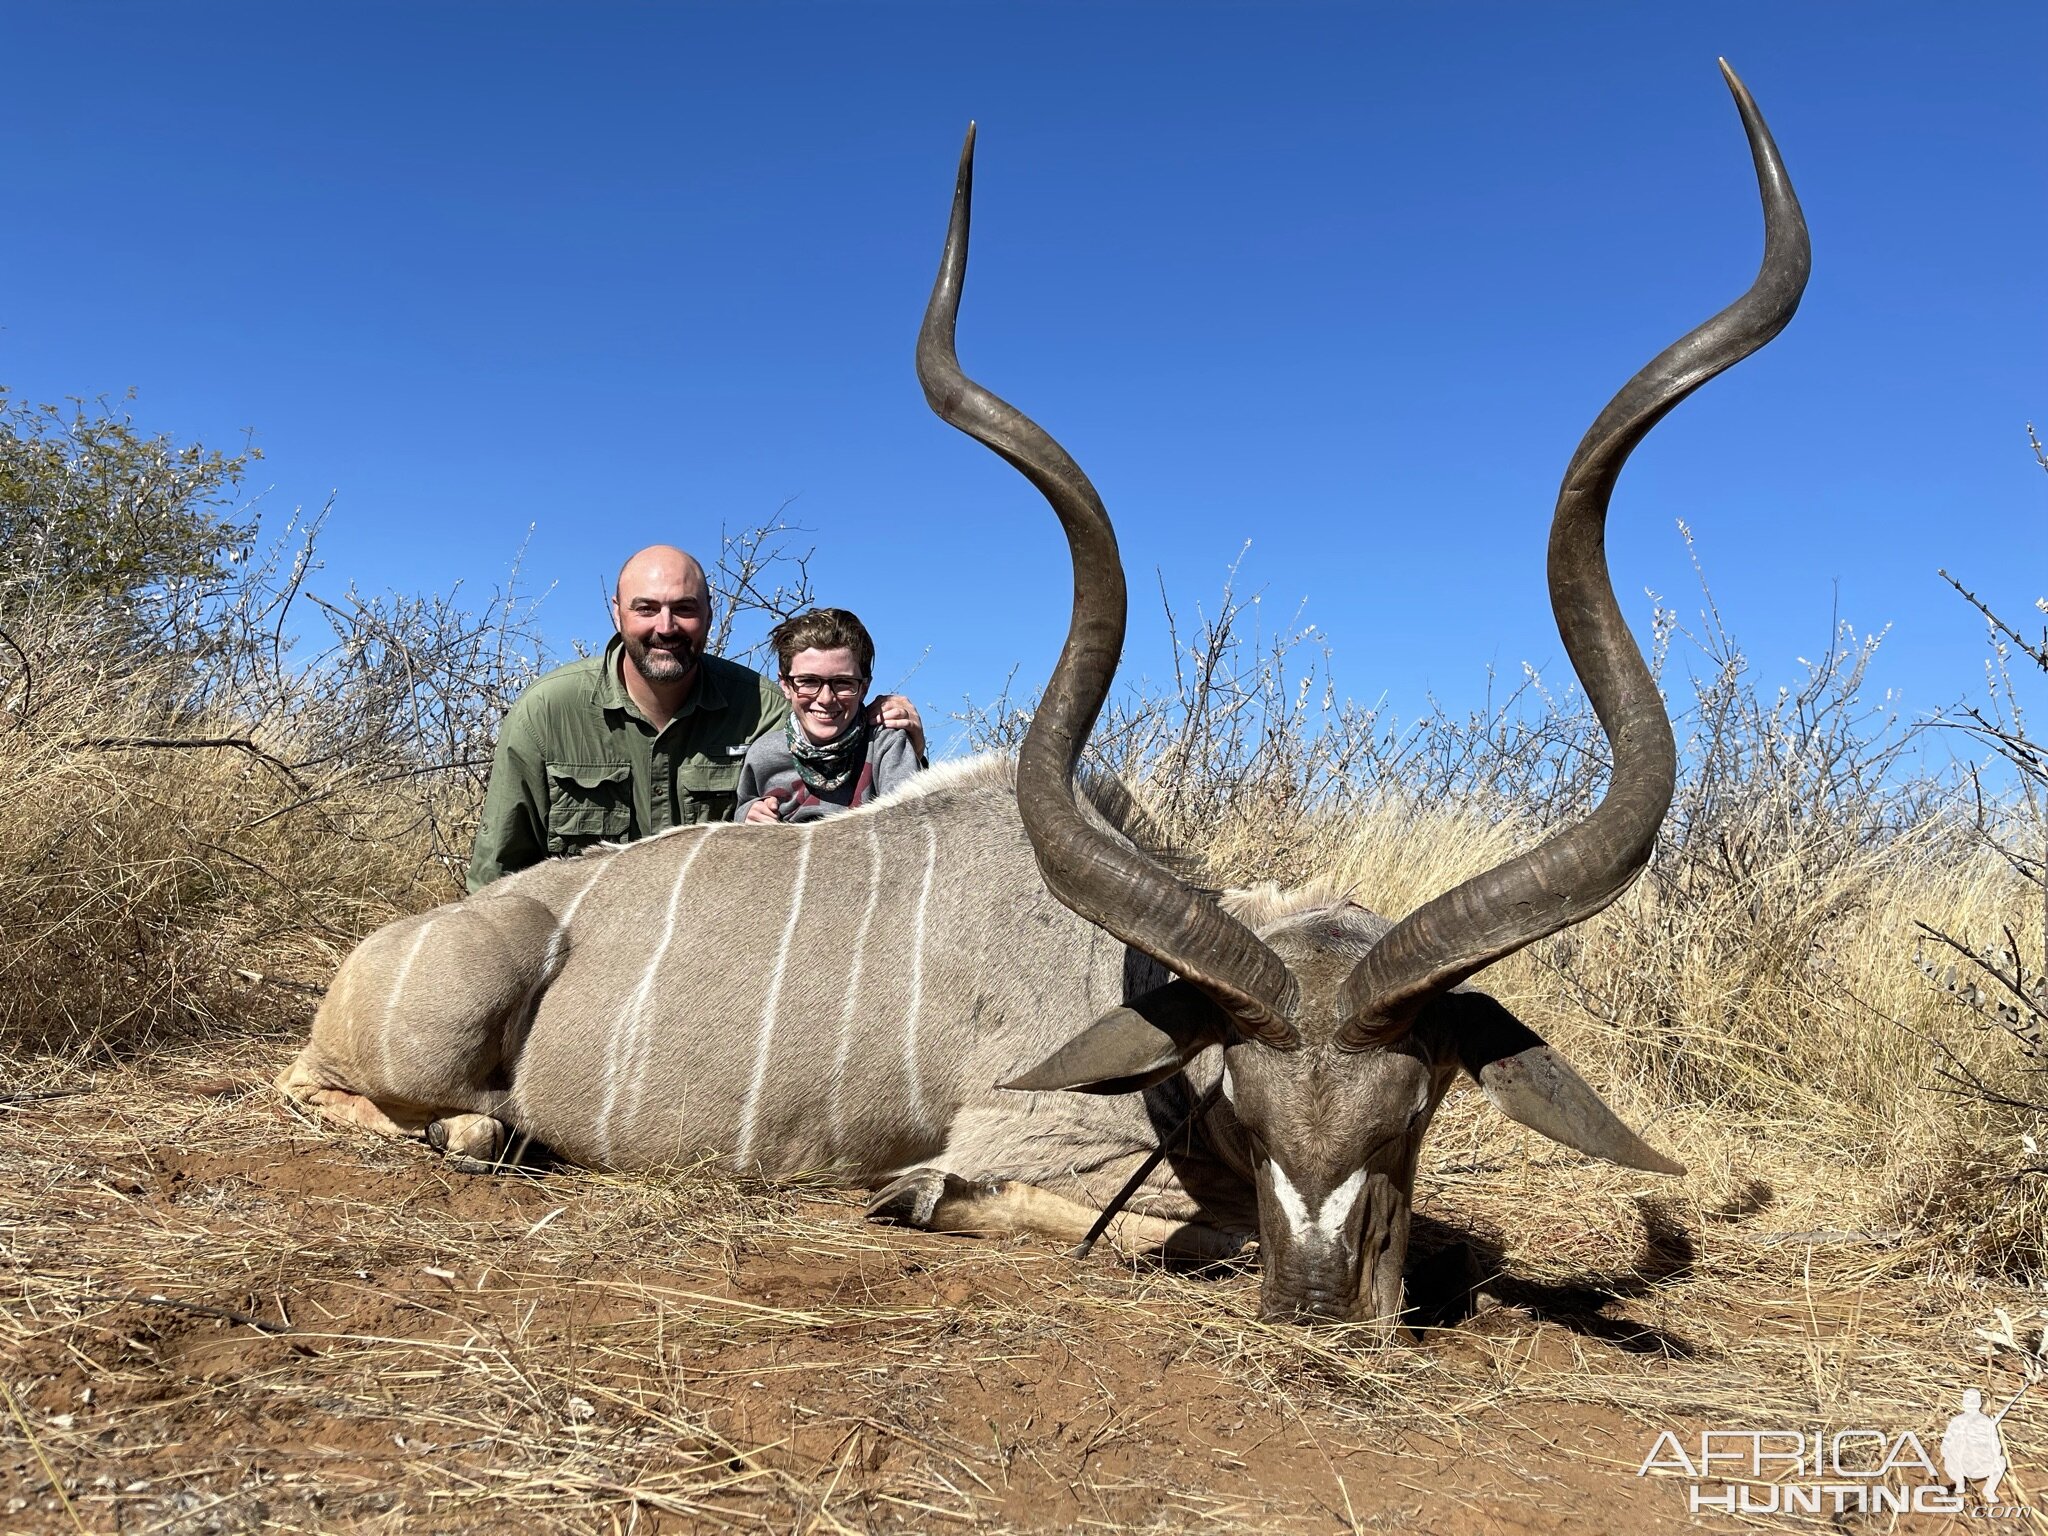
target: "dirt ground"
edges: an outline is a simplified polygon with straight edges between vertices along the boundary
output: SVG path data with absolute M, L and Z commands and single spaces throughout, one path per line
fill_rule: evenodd
M 1477 1313 L 1381 1347 L 1345 1334 L 1259 1325 L 1253 1271 L 1178 1276 L 1100 1255 L 1080 1264 L 1045 1246 L 935 1237 L 867 1225 L 851 1195 L 767 1190 L 688 1170 L 651 1177 L 456 1175 L 423 1147 L 379 1142 L 313 1125 L 266 1086 L 290 1047 L 275 1043 L 92 1076 L 53 1067 L 0 1093 L 0 1532 L 508 1531 L 1540 1531 L 2031 1529 L 2048 1389 L 2028 1390 L 2003 1422 L 2011 1515 L 1689 1515 L 1683 1476 L 1637 1473 L 1663 1429 L 1696 1448 L 1700 1429 L 1869 1427 L 1917 1433 L 1931 1453 L 1964 1385 L 2001 1404 L 2025 1382 L 2039 1299 L 1939 1281 L 1893 1234 L 1830 1230 L 1826 1200 L 1795 1211 L 1755 1179 L 1652 1197 L 1641 1179 L 1517 1143 L 1512 1157 L 1473 1160 L 1454 1124 L 1421 1184 L 1419 1259 L 1460 1242 L 1493 1274 Z

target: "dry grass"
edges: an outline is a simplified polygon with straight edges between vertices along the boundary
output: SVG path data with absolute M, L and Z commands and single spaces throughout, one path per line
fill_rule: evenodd
M 1664 1116 L 1658 1128 L 1700 1171 L 1676 1188 L 1587 1163 L 1497 1124 L 1470 1093 L 1448 1104 L 1422 1176 L 1423 1247 L 1456 1237 L 1499 1259 L 1493 1311 L 1395 1348 L 1257 1323 L 1255 1275 L 1182 1276 L 1016 1246 L 869 1229 L 844 1196 L 753 1188 L 695 1170 L 626 1180 L 571 1173 L 508 1180 L 454 1177 L 420 1149 L 336 1135 L 291 1113 L 262 1087 L 289 1041 L 88 1074 L 46 1063 L 32 1098 L 0 1113 L 0 1177 L 17 1196 L 0 1230 L 0 1376 L 20 1411 L 0 1425 L 0 1529 L 72 1530 L 51 1474 L 85 1530 L 427 1529 L 1114 1530 L 1541 1529 L 1577 1508 L 1594 1524 L 1686 1529 L 1674 1490 L 1631 1475 L 1662 1428 L 1871 1424 L 1933 1435 L 1965 1382 L 2018 1387 L 2020 1353 L 1987 1343 L 2003 1305 L 2027 1338 L 2032 1298 L 1964 1278 L 1927 1235 L 1864 1226 L 1857 1171 L 1793 1166 L 1694 1107 Z M 2005 1423 L 2028 1504 L 2048 1407 L 2027 1396 Z
M 232 1036 L 296 1014 L 299 984 L 320 985 L 361 935 L 397 914 L 460 894 L 445 865 L 434 862 L 414 784 L 378 783 L 380 762 L 357 760 L 306 767 L 288 716 L 257 728 L 229 712 L 188 714 L 169 706 L 181 669 L 109 654 L 90 620 L 39 624 L 29 653 L 34 672 L 27 713 L 0 721 L 0 917 L 0 1049 L 102 1058 L 168 1040 Z M 229 742 L 241 745 L 139 745 L 171 742 Z

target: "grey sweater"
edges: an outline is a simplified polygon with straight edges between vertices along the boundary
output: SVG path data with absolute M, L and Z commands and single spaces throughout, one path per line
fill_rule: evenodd
M 772 793 L 779 797 L 778 819 L 794 823 L 813 821 L 850 807 L 861 776 L 858 772 L 833 791 L 809 792 L 792 761 L 783 732 L 777 729 L 755 740 L 747 752 L 740 771 L 734 820 L 743 822 L 753 801 Z M 862 803 L 889 792 L 909 779 L 921 766 L 907 733 L 898 729 L 874 726 L 871 730 L 866 757 L 868 782 Z M 791 809 L 788 799 L 793 795 L 808 801 Z

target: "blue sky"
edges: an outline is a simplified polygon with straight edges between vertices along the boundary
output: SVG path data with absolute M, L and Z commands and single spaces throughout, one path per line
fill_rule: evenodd
M 1425 697 L 1472 703 L 1491 668 L 1565 671 L 1540 579 L 1548 513 L 1565 461 L 1594 412 L 1639 363 L 1747 285 L 1761 247 L 1754 178 L 1714 57 L 1740 69 L 1777 133 L 1814 230 L 1814 279 L 1789 331 L 1660 425 L 1621 480 L 1610 544 L 1625 607 L 1646 626 L 1645 587 L 1699 607 L 1676 522 L 1692 527 L 1725 621 L 1771 685 L 1825 645 L 1831 614 L 1890 633 L 1875 680 L 1930 710 L 1978 683 L 1982 629 L 1934 574 L 1944 564 L 2019 618 L 2048 587 L 2048 519 L 2023 424 L 2048 417 L 2043 355 L 2048 10 L 2036 5 L 988 5 L 13 5 L 0 15 L 8 171 L 0 265 L 0 380 L 31 399 L 137 390 L 141 424 L 232 448 L 252 428 L 269 515 L 338 495 L 320 582 L 413 590 L 497 581 L 532 524 L 524 578 L 557 586 L 541 613 L 554 646 L 605 635 L 599 594 L 624 553 L 659 538 L 701 548 L 782 505 L 813 530 L 820 597 L 861 611 L 929 716 L 1043 679 L 1064 621 L 1064 557 L 1051 516 L 1012 470 L 929 415 L 910 367 L 965 122 L 981 122 L 974 258 L 960 332 L 965 366 L 1055 432 L 1093 477 L 1118 526 L 1135 595 L 1127 673 L 1166 670 L 1154 570 L 1181 604 L 1209 604 L 1247 539 L 1240 583 L 1325 632 L 1341 692 L 1412 715 Z

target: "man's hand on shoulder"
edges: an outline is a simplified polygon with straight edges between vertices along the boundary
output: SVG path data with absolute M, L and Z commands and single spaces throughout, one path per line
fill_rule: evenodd
M 870 724 L 905 731 L 920 762 L 927 758 L 925 737 L 920 716 L 913 702 L 903 695 L 892 694 L 879 697 L 869 706 L 868 717 Z

